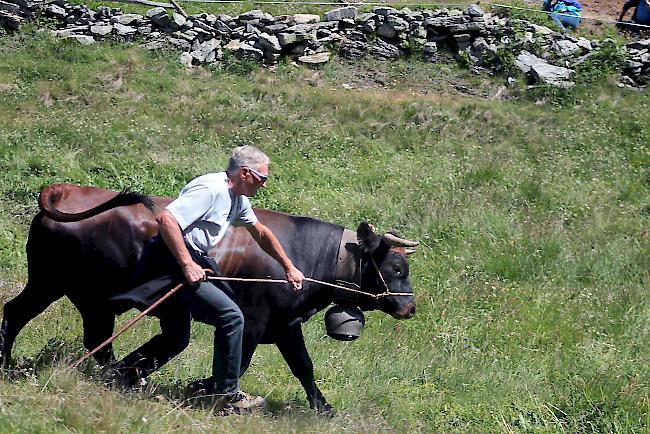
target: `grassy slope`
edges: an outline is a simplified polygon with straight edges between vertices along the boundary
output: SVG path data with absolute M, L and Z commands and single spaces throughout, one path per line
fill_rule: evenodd
M 490 101 L 499 83 L 473 77 L 461 70 L 412 62 L 351 64 L 335 63 L 318 72 L 282 64 L 274 72 L 234 62 L 221 70 L 183 70 L 168 56 L 112 44 L 84 47 L 30 34 L 0 39 L 0 301 L 8 301 L 26 280 L 25 239 L 38 192 L 46 184 L 63 181 L 120 189 L 127 186 L 146 193 L 173 195 L 193 176 L 223 167 L 232 145 L 249 142 L 260 146 L 275 159 L 269 189 L 253 201 L 258 206 L 315 217 L 353 227 L 363 219 L 423 241 L 412 261 L 412 279 L 419 305 L 415 319 L 400 323 L 378 312 L 368 314 L 368 325 L 359 341 L 346 344 L 326 339 L 320 315 L 308 323 L 304 329 L 323 393 L 344 415 L 333 420 L 318 419 L 305 409 L 304 393 L 273 347 L 261 347 L 243 381 L 247 390 L 270 397 L 273 413 L 249 418 L 212 418 L 208 412 L 177 407 L 180 391 L 190 378 L 203 376 L 210 367 L 211 333 L 207 327 L 195 325 L 191 346 L 153 379 L 153 386 L 143 394 L 122 394 L 105 389 L 91 376 L 59 368 L 82 354 L 81 320 L 66 300 L 59 301 L 29 325 L 19 337 L 14 353 L 25 374 L 21 379 L 0 382 L 0 424 L 2 432 L 159 432 L 194 431 L 257 432 L 424 431 L 644 432 L 650 425 L 649 381 L 650 307 L 648 301 L 650 177 L 648 93 L 632 93 L 611 86 L 574 92 L 570 97 Z M 157 331 L 156 322 L 147 320 L 118 340 L 117 349 L 121 355 Z M 460 94 L 454 89 L 473 89 L 474 95 Z

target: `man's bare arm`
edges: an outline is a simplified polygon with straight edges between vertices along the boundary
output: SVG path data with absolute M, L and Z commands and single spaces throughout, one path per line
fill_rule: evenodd
M 288 257 L 277 238 L 268 227 L 259 222 L 252 226 L 247 227 L 249 232 L 264 251 L 272 257 L 284 268 L 288 282 L 293 286 L 294 290 L 301 290 L 304 277 L 303 273 L 295 267 L 293 263 Z
M 190 285 L 206 279 L 204 269 L 194 262 L 185 244 L 182 233 L 177 221 L 174 217 L 168 210 L 165 209 L 156 215 L 156 219 L 158 223 L 160 233 L 167 246 L 180 266 L 185 277 Z

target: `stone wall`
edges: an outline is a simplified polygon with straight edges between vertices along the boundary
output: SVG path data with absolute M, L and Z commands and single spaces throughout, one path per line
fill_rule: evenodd
M 575 68 L 613 41 L 578 38 L 525 21 L 506 18 L 486 12 L 474 4 L 461 11 L 445 9 L 413 11 L 407 8 L 397 10 L 390 7 L 374 7 L 371 12 L 360 13 L 354 5 L 336 8 L 321 16 L 304 14 L 273 16 L 259 10 L 253 10 L 234 17 L 223 14 L 216 15 L 204 13 L 188 16 L 159 7 L 151 8 L 145 15 L 125 14 L 119 9 L 104 7 L 93 10 L 61 0 L 0 0 L 0 26 L 17 31 L 24 22 L 41 14 L 57 21 L 57 29 L 52 32 L 59 37 L 72 38 L 83 44 L 91 44 L 106 38 L 114 38 L 137 41 L 146 49 L 152 50 L 171 47 L 179 52 L 179 61 L 187 67 L 220 62 L 226 49 L 239 58 L 274 63 L 282 56 L 289 56 L 299 63 L 315 66 L 328 62 L 333 53 L 351 59 L 370 56 L 389 60 L 419 54 L 431 62 L 439 61 L 443 52 L 462 58 L 476 71 L 502 70 L 511 62 L 526 75 L 531 83 L 544 83 L 562 87 L 574 86 Z M 643 86 L 650 76 L 650 40 L 631 42 L 622 48 L 627 58 L 621 74 L 621 84 L 627 86 Z

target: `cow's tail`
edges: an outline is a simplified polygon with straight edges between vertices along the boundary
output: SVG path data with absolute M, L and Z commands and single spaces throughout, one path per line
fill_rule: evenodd
M 53 185 L 47 187 L 41 191 L 38 201 L 39 207 L 44 214 L 53 220 L 61 222 L 77 222 L 92 217 L 101 213 L 117 207 L 138 204 L 142 204 L 150 210 L 154 210 L 155 204 L 149 196 L 131 191 L 126 188 L 109 200 L 99 205 L 84 211 L 76 213 L 67 213 L 57 210 L 56 203 L 63 197 L 65 185 Z

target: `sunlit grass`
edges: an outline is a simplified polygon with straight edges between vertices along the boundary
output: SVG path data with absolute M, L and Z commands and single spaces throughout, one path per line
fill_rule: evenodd
M 195 175 L 224 168 L 230 147 L 246 142 L 261 146 L 273 159 L 270 187 L 254 199 L 254 205 L 318 218 L 353 227 L 366 218 L 383 230 L 393 228 L 423 243 L 410 262 L 419 311 L 411 321 L 398 322 L 379 312 L 371 312 L 361 339 L 347 344 L 326 338 L 321 312 L 303 327 L 321 390 L 342 416 L 332 420 L 315 417 L 307 408 L 304 392 L 274 347 L 260 347 L 243 382 L 246 390 L 269 397 L 273 412 L 249 418 L 214 418 L 208 411 L 188 409 L 177 402 L 187 382 L 208 373 L 211 356 L 211 329 L 196 323 L 189 348 L 151 379 L 151 388 L 141 394 L 106 390 L 93 375 L 91 363 L 78 373 L 64 368 L 83 354 L 81 319 L 68 302 L 62 299 L 27 326 L 18 339 L 14 355 L 19 366 L 37 368 L 24 377 L 0 382 L 0 425 L 9 432 L 210 432 L 388 432 L 644 432 L 649 426 L 650 305 L 648 301 L 650 168 L 648 94 L 624 91 L 608 83 L 564 96 L 520 94 L 502 101 L 491 100 L 502 79 L 479 79 L 453 66 L 427 64 L 417 61 L 348 63 L 340 60 L 316 72 L 282 63 L 273 71 L 255 65 L 183 70 L 172 57 L 112 43 L 83 47 L 28 33 L 0 40 L 0 257 L 0 301 L 8 301 L 26 280 L 25 240 L 40 188 L 53 182 L 70 182 L 116 189 L 129 187 L 147 194 L 174 195 Z M 158 331 L 156 321 L 148 318 L 116 341 L 116 351 L 122 356 Z M 121 316 L 121 325 L 133 314 Z

